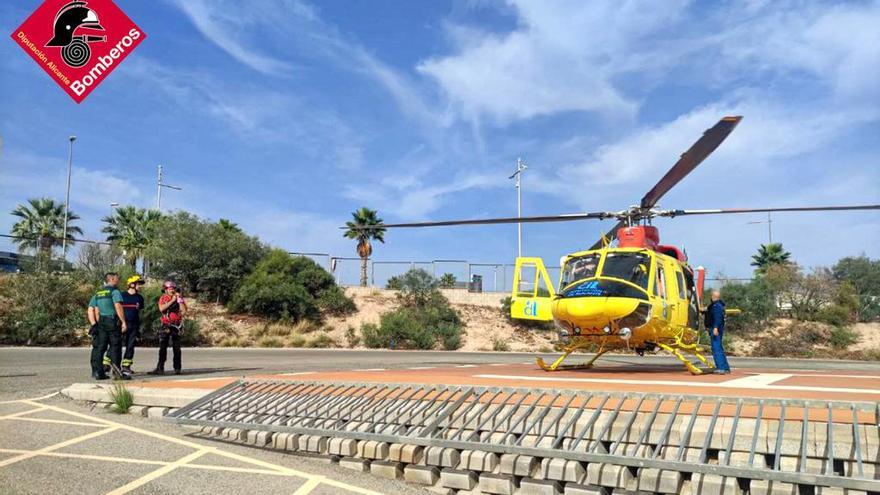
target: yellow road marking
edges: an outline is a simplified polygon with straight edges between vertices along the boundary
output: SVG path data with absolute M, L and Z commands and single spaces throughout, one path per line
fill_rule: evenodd
M 25 421 L 47 423 L 68 425 L 77 426 L 96 427 L 100 428 L 106 426 L 101 424 L 70 421 L 59 420 L 55 419 L 40 418 L 18 417 L 2 417 L 0 420 L 4 420 Z
M 32 400 L 21 400 L 20 402 L 35 406 L 43 407 L 47 409 L 103 424 L 113 428 L 104 431 L 122 429 L 173 443 L 190 447 L 206 453 L 213 453 L 225 457 L 265 468 L 272 471 L 292 476 L 304 478 L 308 480 L 314 478 L 316 475 L 252 458 L 185 440 L 161 434 L 124 424 L 115 422 L 54 406 L 37 403 Z M 335 480 L 323 478 L 321 482 L 325 484 L 363 495 L 382 495 L 381 493 L 340 482 Z M 5 464 L 0 463 L 0 468 Z
M 131 482 L 108 493 L 108 495 L 122 495 L 148 483 L 153 480 L 173 471 L 179 467 L 209 452 L 204 449 L 189 454 L 173 462 L 159 468 Z
M 309 479 L 294 492 L 293 495 L 304 495 L 308 494 L 321 483 L 322 479 L 321 477 L 314 477 Z
M 118 430 L 118 427 L 113 426 L 94 432 L 77 437 L 34 451 L 4 460 L 0 462 L 0 467 L 4 467 L 14 463 L 34 457 L 49 452 L 56 450 L 93 438 Z
M 0 420 L 13 419 L 30 414 L 37 412 L 43 411 L 48 408 L 44 406 L 29 410 L 11 414 L 3 416 L 0 416 Z
M 18 399 L 14 400 L 0 401 L 0 405 L 7 404 L 18 403 L 28 401 L 35 401 L 44 400 L 52 397 L 58 394 L 60 392 L 55 392 L 41 397 L 25 399 Z

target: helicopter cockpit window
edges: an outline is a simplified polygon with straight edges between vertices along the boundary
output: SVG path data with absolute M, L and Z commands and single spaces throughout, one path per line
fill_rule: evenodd
M 646 290 L 648 286 L 648 276 L 651 258 L 645 254 L 633 252 L 611 252 L 606 255 L 601 276 L 620 279 L 630 282 Z
M 565 287 L 569 284 L 579 280 L 595 277 L 599 262 L 599 254 L 588 255 L 571 259 L 566 263 L 563 269 L 561 281 L 561 287 Z

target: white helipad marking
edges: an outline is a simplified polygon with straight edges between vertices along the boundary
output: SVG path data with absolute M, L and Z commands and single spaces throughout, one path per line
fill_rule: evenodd
M 791 374 L 762 373 L 729 380 L 721 383 L 725 387 L 758 388 L 763 388 L 774 383 L 791 377 Z
M 545 377 L 506 375 L 481 374 L 473 376 L 479 378 L 547 382 L 567 382 L 590 383 L 647 385 L 663 385 L 687 387 L 714 388 L 729 388 L 736 389 L 745 388 L 775 390 L 808 391 L 822 392 L 880 394 L 880 390 L 876 389 L 819 387 L 805 386 L 786 386 L 780 385 L 744 386 L 739 384 L 725 385 L 729 382 L 714 383 L 706 382 L 662 380 L 630 380 L 624 379 Z M 738 379 L 729 381 L 735 383 Z
M 434 369 L 437 367 L 431 366 L 424 366 L 420 367 L 410 367 L 406 369 L 413 370 L 423 370 Z
M 490 363 L 489 366 L 502 366 L 506 365 L 506 363 Z
M 387 369 L 385 368 L 368 368 L 366 369 L 355 369 L 350 371 L 387 371 Z
M 454 366 L 457 368 L 473 368 L 478 366 L 474 364 L 463 364 L 465 365 L 460 365 Z

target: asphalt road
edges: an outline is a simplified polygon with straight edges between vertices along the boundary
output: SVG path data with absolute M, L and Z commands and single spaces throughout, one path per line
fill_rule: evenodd
M 180 494 L 184 495 L 224 493 L 273 494 L 335 494 L 358 493 L 364 495 L 429 493 L 412 485 L 377 478 L 297 456 L 194 437 L 189 430 L 165 422 L 127 415 L 116 415 L 56 396 L 35 399 L 55 392 L 72 383 L 89 381 L 89 348 L 0 348 L 0 493 L 39 493 L 56 492 L 90 494 Z M 520 363 L 533 359 L 530 354 L 288 349 L 184 349 L 185 378 L 284 372 L 497 363 Z M 766 369 L 851 370 L 880 371 L 880 363 L 866 362 L 732 358 L 732 366 Z M 609 356 L 601 361 L 606 366 L 675 365 L 676 359 L 664 356 Z M 138 349 L 134 370 L 144 372 L 154 367 L 157 356 L 156 348 Z
M 519 363 L 533 359 L 534 355 L 522 353 L 340 350 L 336 349 L 184 348 L 183 353 L 184 374 L 188 378 L 322 370 L 346 370 L 371 367 L 398 368 L 426 365 L 446 365 L 500 363 Z M 0 348 L 0 400 L 34 397 L 57 391 L 72 383 L 91 381 L 88 361 L 90 348 Z M 758 358 L 731 358 L 731 366 L 768 369 L 847 370 L 880 371 L 880 363 L 875 362 Z M 597 363 L 617 366 L 621 364 L 642 365 L 676 364 L 675 358 L 660 355 L 640 357 L 632 355 L 620 356 L 608 355 Z M 134 370 L 144 372 L 154 368 L 157 357 L 157 348 L 141 348 L 136 351 Z

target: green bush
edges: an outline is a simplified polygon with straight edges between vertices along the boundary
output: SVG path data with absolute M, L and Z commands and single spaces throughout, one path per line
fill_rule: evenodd
M 305 257 L 293 256 L 281 250 L 273 250 L 264 259 L 259 262 L 253 272 L 244 279 L 229 304 L 229 309 L 233 312 L 254 314 L 276 320 L 281 319 L 296 321 L 305 319 L 314 321 L 321 320 L 322 310 L 332 314 L 345 314 L 354 310 L 354 304 L 336 285 L 332 276 L 313 261 Z
M 96 287 L 76 274 L 57 275 L 45 272 L 0 275 L 0 343 L 7 345 L 74 345 L 85 341 L 88 324 L 86 316 L 86 306 Z
M 391 290 L 400 290 L 402 287 L 402 283 L 401 276 L 392 276 L 387 280 L 385 288 Z
M 454 274 L 450 273 L 444 273 L 439 280 L 439 287 L 447 289 L 454 288 L 456 283 L 456 278 Z
M 848 327 L 839 326 L 832 330 L 829 341 L 832 347 L 843 350 L 858 342 L 858 335 L 855 331 Z
M 345 335 L 347 343 L 349 348 L 353 348 L 359 345 L 361 341 L 361 337 L 357 334 L 354 327 L 350 326 L 346 329 Z
M 429 274 L 423 270 L 411 270 L 400 277 L 401 285 L 399 297 L 403 306 L 380 315 L 380 325 L 364 324 L 361 329 L 364 344 L 371 348 L 416 349 L 433 349 L 439 344 L 443 349 L 454 350 L 461 346 L 462 325 L 458 313 L 449 305 L 448 301 L 439 291 L 437 281 Z
M 181 211 L 165 216 L 156 222 L 154 238 L 145 254 L 150 261 L 151 273 L 158 278 L 173 278 L 191 292 L 207 300 L 225 303 L 230 299 L 244 277 L 249 274 L 268 249 L 255 237 L 251 237 L 236 228 L 229 228 L 228 224 L 209 222 L 189 213 Z
M 256 341 L 256 347 L 278 348 L 283 347 L 284 343 L 279 337 L 265 336 Z
M 726 329 L 735 332 L 745 332 L 754 331 L 764 327 L 775 314 L 776 310 L 775 302 L 775 293 L 764 278 L 758 278 L 746 283 L 732 283 L 725 285 L 721 288 L 721 297 L 727 308 L 735 308 L 743 310 L 740 315 L 726 318 Z
M 818 313 L 816 320 L 837 327 L 843 327 L 853 322 L 854 319 L 852 310 L 846 307 L 837 304 L 833 304 L 821 308 Z

